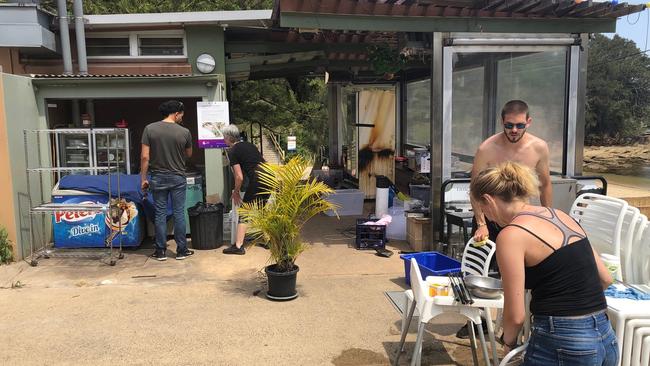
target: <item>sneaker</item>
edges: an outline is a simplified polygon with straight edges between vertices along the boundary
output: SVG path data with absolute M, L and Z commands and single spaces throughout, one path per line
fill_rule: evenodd
M 182 260 L 190 256 L 194 255 L 194 251 L 192 250 L 187 249 L 183 252 L 182 252 L 177 253 L 175 260 Z
M 456 337 L 460 339 L 469 339 L 469 332 L 467 324 L 466 324 L 456 333 Z M 482 329 L 484 334 L 488 334 L 488 331 L 486 326 L 484 322 L 482 324 Z M 475 324 L 475 334 L 477 334 L 478 330 L 477 326 Z
M 233 245 L 223 250 L 223 253 L 226 254 L 244 255 L 245 254 L 245 250 L 243 247 L 239 248 L 236 247 L 236 245 Z
M 167 260 L 166 254 L 166 251 L 156 249 L 154 253 L 150 257 L 159 261 L 163 261 Z

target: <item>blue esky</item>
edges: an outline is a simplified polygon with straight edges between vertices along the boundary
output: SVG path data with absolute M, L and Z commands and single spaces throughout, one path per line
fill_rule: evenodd
M 622 37 L 635 41 L 639 50 L 644 50 L 650 46 L 650 41 L 646 41 L 648 24 L 650 12 L 647 8 L 644 12 L 629 15 L 621 18 L 617 21 L 616 34 Z M 641 4 L 648 3 L 649 0 L 621 0 L 622 3 L 624 1 L 630 4 Z M 647 42 L 648 47 L 645 46 Z M 611 33 L 607 35 L 611 35 Z

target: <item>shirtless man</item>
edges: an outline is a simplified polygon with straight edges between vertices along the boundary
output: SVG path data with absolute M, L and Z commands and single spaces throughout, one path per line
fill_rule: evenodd
M 540 200 L 542 206 L 548 207 L 552 206 L 552 189 L 549 170 L 549 150 L 546 142 L 526 131 L 532 123 L 532 119 L 529 115 L 528 105 L 520 100 L 511 100 L 504 105 L 501 114 L 503 129 L 503 133 L 498 133 L 485 140 L 479 147 L 475 155 L 471 176 L 473 177 L 486 168 L 495 166 L 506 161 L 513 161 L 529 167 L 535 171 L 539 177 L 540 185 Z M 487 220 L 477 204 L 471 201 L 474 213 L 474 239 L 478 241 L 487 237 L 494 242 L 500 230 L 496 224 Z

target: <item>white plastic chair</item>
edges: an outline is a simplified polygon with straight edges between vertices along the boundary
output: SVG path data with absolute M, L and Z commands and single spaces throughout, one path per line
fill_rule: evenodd
M 647 228 L 648 232 L 643 235 L 643 239 L 641 243 L 641 249 L 640 258 L 639 269 L 638 273 L 641 274 L 641 278 L 638 282 L 645 285 L 650 285 L 650 219 Z
M 638 327 L 634 332 L 632 350 L 631 366 L 635 366 L 648 365 L 647 359 L 645 364 L 641 362 L 643 357 L 642 354 L 643 352 L 650 353 L 650 349 L 645 349 L 643 346 L 643 340 L 650 336 L 650 327 L 646 326 Z
M 628 336 L 626 333 L 626 326 L 628 322 L 637 319 L 650 319 L 650 308 L 647 301 L 638 301 L 627 299 L 611 298 L 607 296 L 608 314 L 615 330 L 620 356 L 619 361 L 619 365 L 629 365 L 629 359 L 630 355 L 626 355 L 624 348 L 626 340 Z M 623 363 L 626 359 L 628 363 Z
M 621 357 L 622 365 L 629 365 L 633 366 L 639 364 L 641 359 L 640 350 L 637 354 L 638 358 L 634 359 L 633 349 L 634 341 L 637 329 L 644 327 L 650 327 L 650 318 L 640 319 L 638 318 L 629 320 L 625 323 L 625 327 L 623 343 L 623 351 Z
M 522 345 L 513 349 L 507 354 L 504 357 L 501 361 L 499 365 L 500 366 L 508 366 L 509 363 L 516 357 L 525 352 L 528 345 L 528 343 L 526 343 Z
M 622 237 L 622 229 L 628 206 L 626 201 L 616 198 L 590 193 L 586 193 L 579 196 L 574 202 L 569 214 L 581 225 L 588 237 L 592 246 L 601 254 L 606 253 L 620 258 Z M 618 280 L 622 280 L 622 271 L 619 270 L 616 275 Z
M 437 302 L 438 297 L 432 298 L 428 296 L 428 283 L 423 280 L 416 260 L 412 257 L 410 271 L 411 284 L 412 290 L 405 290 L 406 300 L 406 308 L 410 311 L 403 313 L 402 324 L 402 334 L 395 364 L 396 364 L 403 349 L 404 342 L 412 317 L 416 311 L 419 318 L 418 334 L 411 365 L 419 364 L 421 360 L 422 340 L 424 327 L 429 320 L 445 312 L 454 312 L 459 313 L 475 324 L 482 324 L 481 313 L 485 313 L 490 340 L 492 344 L 493 355 L 495 364 L 498 363 L 498 356 L 496 352 L 496 344 L 489 309 L 476 306 L 464 305 L 452 301 L 443 305 Z M 461 263 L 461 271 L 471 274 L 482 276 L 487 276 L 489 269 L 489 264 L 494 254 L 496 247 L 494 243 L 488 240 L 483 246 L 473 247 L 473 237 L 466 245 Z M 499 300 L 478 300 L 477 304 L 481 301 L 489 303 L 491 307 L 503 308 L 503 298 Z M 479 336 L 481 340 L 483 355 L 487 361 L 489 358 L 483 332 L 479 330 Z M 473 325 L 468 324 L 473 347 L 475 342 Z M 441 277 L 442 281 L 447 278 Z
M 411 362 L 411 366 L 420 365 L 421 361 L 422 344 L 425 326 L 431 319 L 448 311 L 454 311 L 464 316 L 470 321 L 478 325 L 482 324 L 480 308 L 461 304 L 449 306 L 444 306 L 434 305 L 433 298 L 428 296 L 428 284 L 422 279 L 420 270 L 416 260 L 412 257 L 410 266 L 411 285 L 412 289 L 407 291 L 407 304 L 408 308 L 409 300 L 413 302 L 410 308 L 414 308 L 419 318 L 418 329 L 414 351 Z M 413 310 L 411 310 L 402 334 L 402 338 L 400 341 L 399 353 L 403 350 L 403 344 L 410 321 L 413 315 Z M 483 333 L 479 331 L 479 336 L 481 340 L 484 358 L 488 360 L 489 358 Z M 469 327 L 472 334 L 473 332 L 473 327 Z
M 633 206 L 628 206 L 625 213 L 621 230 L 621 250 L 619 256 L 621 260 L 621 266 L 620 273 L 624 281 L 633 283 L 632 277 L 634 276 L 633 264 L 635 241 L 639 225 L 643 224 L 643 215 L 641 215 L 639 209 Z
M 636 229 L 636 234 L 631 245 L 630 253 L 633 253 L 629 267 L 630 272 L 626 280 L 628 283 L 648 285 L 648 281 L 650 280 L 650 271 L 648 254 L 650 254 L 647 249 L 650 245 L 650 223 L 645 215 L 641 214 Z
M 650 336 L 645 336 L 644 339 L 642 343 L 642 347 L 641 364 L 644 365 L 650 365 Z
M 476 247 L 474 245 L 474 239 L 470 238 L 464 250 L 461 262 L 461 273 L 482 276 L 488 276 L 490 264 L 496 250 L 496 244 L 488 239 L 482 246 Z M 486 320 L 486 325 L 488 329 L 488 333 L 492 347 L 493 358 L 496 365 L 498 358 L 494 336 L 495 331 L 493 325 L 490 309 L 484 307 L 483 314 Z M 499 314 L 496 319 L 503 318 Z M 497 330 L 501 325 L 497 324 Z

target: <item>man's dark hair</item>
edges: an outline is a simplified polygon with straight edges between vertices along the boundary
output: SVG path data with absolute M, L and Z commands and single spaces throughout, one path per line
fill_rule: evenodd
M 511 100 L 506 103 L 503 108 L 501 112 L 501 116 L 503 121 L 505 119 L 505 115 L 510 114 L 520 114 L 525 113 L 527 118 L 529 118 L 529 108 L 526 102 L 519 100 Z
M 163 117 L 167 117 L 171 114 L 184 112 L 184 106 L 182 102 L 175 100 L 170 100 L 165 102 L 164 102 L 159 106 L 159 110 Z

